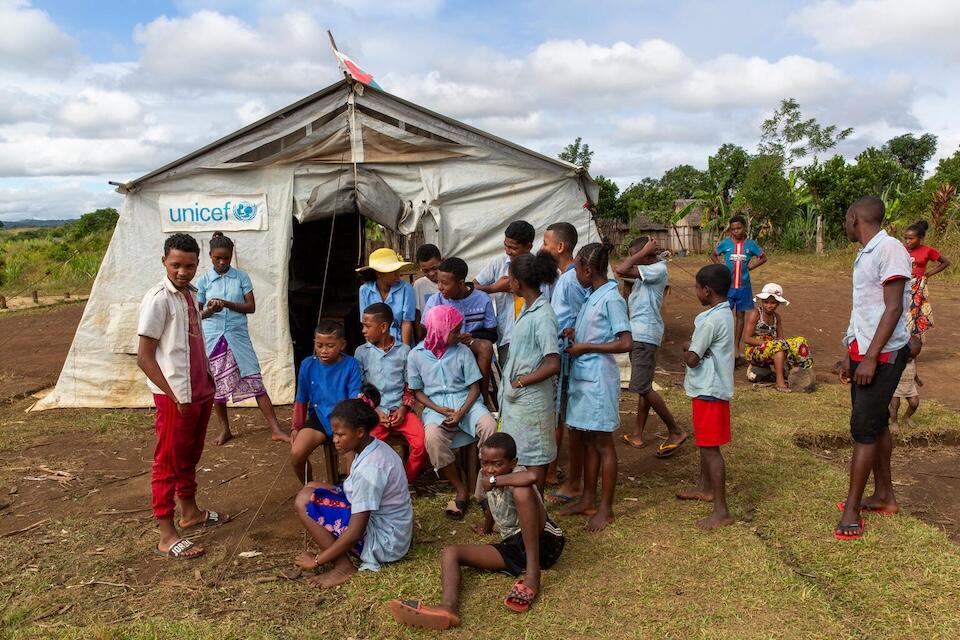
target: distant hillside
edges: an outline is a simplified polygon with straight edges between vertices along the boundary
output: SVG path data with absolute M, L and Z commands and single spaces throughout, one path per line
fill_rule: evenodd
M 61 226 L 76 220 L 60 219 L 25 219 L 23 220 L 11 220 L 13 221 L 0 220 L 4 228 L 8 229 L 21 228 L 44 228 Z

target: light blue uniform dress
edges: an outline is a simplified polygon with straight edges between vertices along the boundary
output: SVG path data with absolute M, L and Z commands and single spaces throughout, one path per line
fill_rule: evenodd
M 587 353 L 572 359 L 566 420 L 568 426 L 586 431 L 613 432 L 620 425 L 619 408 L 620 372 L 613 354 Z M 575 342 L 580 343 L 606 343 L 616 340 L 618 333 L 631 331 L 627 306 L 614 281 L 610 281 L 593 291 L 581 308 L 575 324 Z
M 556 316 L 546 297 L 541 294 L 529 309 L 524 307 L 514 326 L 510 352 L 503 370 L 500 399 L 500 430 L 511 435 L 516 442 L 519 464 L 527 466 L 550 464 L 556 457 L 556 412 L 554 379 L 550 378 L 523 388 L 514 389 L 509 382 L 539 368 L 547 355 L 558 354 L 558 324 Z
M 249 335 L 247 315 L 225 308 L 202 321 L 205 346 L 208 355 L 212 352 L 221 337 L 225 337 L 228 345 L 238 366 L 241 378 L 261 373 L 256 354 Z M 225 274 L 218 274 L 214 268 L 209 269 L 194 283 L 197 288 L 197 302 L 204 307 L 208 300 L 216 298 L 243 304 L 245 295 L 253 290 L 252 282 L 246 273 L 231 266 Z
M 440 359 L 421 342 L 409 354 L 407 364 L 407 384 L 411 390 L 422 390 L 431 401 L 441 406 L 457 409 L 466 401 L 471 383 L 480 381 L 482 377 L 474 356 L 468 347 L 459 343 L 449 347 Z M 459 424 L 459 430 L 453 438 L 452 449 L 457 449 L 474 441 L 478 422 L 490 413 L 478 398 L 473 404 Z M 445 418 L 443 415 L 429 408 L 424 408 L 422 419 L 424 425 L 440 425 Z
M 364 282 L 359 289 L 359 310 L 360 318 L 362 322 L 364 310 L 373 303 L 386 303 L 392 310 L 394 317 L 390 329 L 391 334 L 397 341 L 402 341 L 402 321 L 415 321 L 416 315 L 416 294 L 411 284 L 404 280 L 400 280 L 389 289 L 385 300 L 381 296 L 376 282 Z
M 402 461 L 393 449 L 381 441 L 375 439 L 356 456 L 351 466 L 350 474 L 343 483 L 343 490 L 351 506 L 351 514 L 370 512 L 360 559 L 362 563 L 359 569 L 378 571 L 381 563 L 398 561 L 406 555 L 412 541 L 413 519 L 413 509 Z

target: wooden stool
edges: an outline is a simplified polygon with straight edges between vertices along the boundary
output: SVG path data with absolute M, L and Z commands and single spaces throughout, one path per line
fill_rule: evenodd
M 324 443 L 319 447 L 324 468 L 324 477 L 326 482 L 331 485 L 336 486 L 340 483 L 342 477 L 341 473 L 339 456 L 332 442 L 329 441 Z

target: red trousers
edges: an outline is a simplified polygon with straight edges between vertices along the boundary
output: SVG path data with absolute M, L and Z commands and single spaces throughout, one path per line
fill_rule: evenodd
M 194 497 L 196 490 L 196 467 L 202 455 L 207 427 L 213 403 L 212 398 L 205 402 L 197 402 L 189 405 L 184 416 L 178 412 L 176 403 L 164 394 L 154 394 L 156 410 L 155 431 L 156 441 L 152 471 L 152 504 L 154 517 L 158 519 L 173 518 L 175 506 L 174 496 L 185 498 Z
M 413 482 L 428 459 L 428 455 L 425 445 L 425 436 L 424 427 L 419 417 L 412 411 L 408 411 L 404 420 L 399 426 L 389 427 L 382 422 L 371 431 L 371 435 L 380 440 L 384 440 L 393 433 L 399 434 L 407 441 L 409 448 L 409 454 L 407 459 L 404 463 L 404 471 L 409 483 Z

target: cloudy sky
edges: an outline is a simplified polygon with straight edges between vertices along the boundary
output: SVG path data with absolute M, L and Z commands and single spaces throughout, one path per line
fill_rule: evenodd
M 862 149 L 904 132 L 932 132 L 940 137 L 938 157 L 952 154 L 960 144 L 957 116 L 960 94 L 955 71 L 960 60 L 960 3 L 955 0 L 712 0 L 636 1 L 298 0 L 0 1 L 0 192 L 0 219 L 73 217 L 99 206 L 120 204 L 106 181 L 132 179 L 339 79 L 324 30 L 332 29 L 340 47 L 374 75 L 385 90 L 552 156 L 579 135 L 596 151 L 591 173 L 609 176 L 623 186 L 683 162 L 704 168 L 707 156 L 725 141 L 755 149 L 760 123 L 785 96 L 798 98 L 805 114 L 857 130 L 840 150 L 851 158 Z

